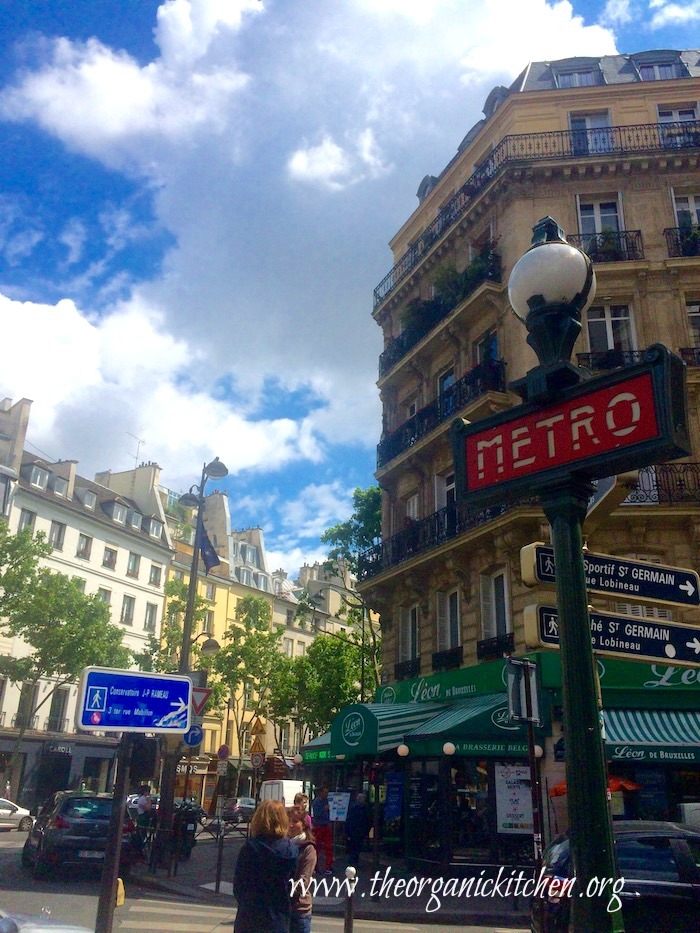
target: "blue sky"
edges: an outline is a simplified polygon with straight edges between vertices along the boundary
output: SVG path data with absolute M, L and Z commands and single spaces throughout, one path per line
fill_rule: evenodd
M 353 488 L 371 484 L 381 422 L 376 377 L 382 334 L 371 318 L 372 289 L 392 266 L 388 240 L 416 206 L 416 191 L 423 176 L 440 172 L 475 121 L 492 86 L 510 83 L 530 60 L 697 46 L 700 0 L 563 0 L 132 0 L 1 0 L 0 21 L 4 44 L 0 67 L 0 116 L 3 144 L 0 165 L 0 328 L 4 345 L 0 396 L 33 398 L 30 442 L 49 457 L 78 459 L 80 472 L 129 469 L 138 457 L 161 463 L 163 484 L 182 491 L 198 479 L 202 463 L 217 455 L 229 466 L 228 490 L 234 527 L 262 526 L 272 565 L 295 573 L 301 563 L 323 557 L 319 532 L 349 514 Z

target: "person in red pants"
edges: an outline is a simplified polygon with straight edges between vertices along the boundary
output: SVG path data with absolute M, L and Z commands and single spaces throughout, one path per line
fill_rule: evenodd
M 319 853 L 324 852 L 324 867 L 327 874 L 332 873 L 333 862 L 332 831 L 328 799 L 328 787 L 320 787 L 312 803 L 312 816 L 313 828 L 316 839 L 316 845 Z

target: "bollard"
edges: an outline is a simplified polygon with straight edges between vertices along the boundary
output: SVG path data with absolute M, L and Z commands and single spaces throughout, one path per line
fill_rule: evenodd
M 120 877 L 117 878 L 116 901 L 116 907 L 124 906 L 125 901 L 125 891 L 123 881 Z
M 345 870 L 345 874 L 347 886 L 347 892 L 344 917 L 344 928 L 343 933 L 353 933 L 353 895 L 357 882 L 357 872 L 354 866 L 348 866 Z

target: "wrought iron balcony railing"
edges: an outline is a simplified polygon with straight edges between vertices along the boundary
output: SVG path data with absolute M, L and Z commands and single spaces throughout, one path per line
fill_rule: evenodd
M 610 349 L 608 350 L 577 354 L 577 360 L 579 365 L 593 371 L 601 371 L 630 366 L 642 361 L 646 351 L 642 350 L 626 350 Z
M 595 234 L 576 234 L 567 236 L 567 241 L 585 252 L 594 263 L 600 263 L 639 260 L 644 259 L 641 231 L 635 230 L 631 231 L 606 231 Z
M 421 664 L 420 657 L 412 659 L 395 664 L 394 669 L 394 677 L 396 682 L 412 679 L 420 674 L 420 668 Z
M 687 347 L 679 349 L 679 354 L 687 366 L 691 366 L 695 367 L 700 366 L 700 347 Z
M 478 510 L 454 503 L 422 519 L 411 522 L 410 526 L 360 554 L 358 561 L 358 578 L 364 581 L 407 560 L 425 553 L 473 529 L 481 526 L 517 507 L 537 505 L 538 499 L 526 498 L 500 504 Z M 626 499 L 624 505 L 700 505 L 700 462 L 654 465 L 640 470 L 637 487 Z
M 433 672 L 440 672 L 450 670 L 461 667 L 463 660 L 463 646 L 460 645 L 453 648 L 433 653 L 432 658 L 432 668 Z
M 33 715 L 28 717 L 21 714 L 17 714 L 12 717 L 11 723 L 12 727 L 19 729 L 23 728 L 35 730 L 38 729 L 39 718 L 38 715 Z
M 479 364 L 466 374 L 439 397 L 416 413 L 397 429 L 384 437 L 377 446 L 377 469 L 382 467 L 407 450 L 441 424 L 453 418 L 456 413 L 472 401 L 490 391 L 506 392 L 505 369 L 504 361 L 491 360 Z
M 439 213 L 417 241 L 404 254 L 374 290 L 374 307 L 378 306 L 420 262 L 430 247 L 455 225 L 468 209 L 475 197 L 509 164 L 550 160 L 562 160 L 659 151 L 700 148 L 700 120 L 685 122 L 620 126 L 587 130 L 560 131 L 506 136 L 495 147 L 487 160 L 482 163 Z
M 666 228 L 664 232 L 666 239 L 669 257 L 671 258 L 690 257 L 700 256 L 700 224 L 671 228 Z
M 490 251 L 483 261 L 477 261 L 464 271 L 468 276 L 468 283 L 458 300 L 434 299 L 420 302 L 420 315 L 416 321 L 408 326 L 400 335 L 389 342 L 379 358 L 379 377 L 383 376 L 441 321 L 451 313 L 454 308 L 468 297 L 485 281 L 500 282 L 501 272 L 500 256 Z
M 511 654 L 515 649 L 515 640 L 513 632 L 487 639 L 481 640 L 477 642 L 477 659 L 482 660 L 493 660 L 501 658 L 506 654 Z
M 44 727 L 46 731 L 55 732 L 65 732 L 68 730 L 69 718 L 50 716 L 46 719 Z

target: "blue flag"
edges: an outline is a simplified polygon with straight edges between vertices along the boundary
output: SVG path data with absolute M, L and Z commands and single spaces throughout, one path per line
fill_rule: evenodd
M 202 525 L 201 532 L 201 537 L 200 550 L 201 558 L 208 573 L 214 567 L 220 565 L 220 560 L 209 538 L 205 528 Z

